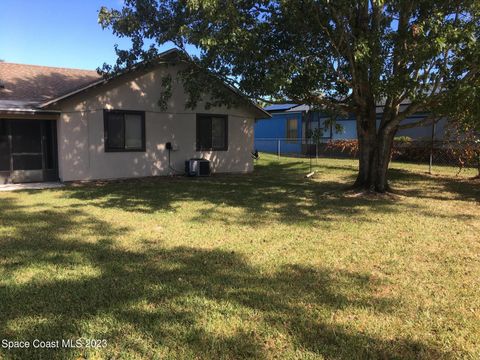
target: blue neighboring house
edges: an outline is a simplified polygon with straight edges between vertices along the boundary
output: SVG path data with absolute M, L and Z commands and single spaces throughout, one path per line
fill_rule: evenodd
M 305 112 L 301 110 L 292 110 L 299 106 L 296 104 L 283 104 L 279 105 L 274 105 L 263 108 L 272 115 L 272 119 L 260 119 L 255 122 L 255 149 L 259 151 L 273 153 L 278 152 L 279 140 L 282 153 L 301 153 L 302 149 L 302 145 L 300 140 L 304 136 L 302 127 L 305 122 Z
M 327 114 L 311 110 L 310 106 L 298 104 L 279 104 L 265 107 L 264 109 L 271 114 L 273 118 L 256 120 L 255 129 L 255 149 L 262 152 L 277 153 L 279 145 L 281 154 L 303 154 L 307 152 L 309 140 L 308 135 L 317 128 L 321 128 L 323 133 L 322 141 L 325 142 L 329 140 L 356 139 L 357 137 L 355 116 L 351 115 L 344 118 L 336 118 L 334 125 Z M 433 140 L 442 140 L 446 121 L 442 120 L 433 127 L 431 125 L 401 130 L 395 136 L 406 136 L 416 140 Z M 415 122 L 422 118 L 424 118 L 429 114 L 419 113 L 406 118 L 403 123 Z M 379 124 L 382 114 L 380 105 L 377 114 Z

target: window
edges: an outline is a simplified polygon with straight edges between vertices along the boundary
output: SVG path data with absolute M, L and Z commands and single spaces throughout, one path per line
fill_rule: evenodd
M 228 150 L 228 123 L 227 116 L 221 115 L 197 115 L 197 128 L 196 132 L 197 136 L 197 151 L 210 150 Z
M 287 122 L 287 129 L 286 138 L 289 139 L 297 139 L 298 137 L 298 124 L 297 119 L 288 119 Z
M 123 151 L 127 152 L 138 151 L 145 151 L 145 113 L 137 111 L 104 110 L 105 148 L 105 152 L 119 152 Z

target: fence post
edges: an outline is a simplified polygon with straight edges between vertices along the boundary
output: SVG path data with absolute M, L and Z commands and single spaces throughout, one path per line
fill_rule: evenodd
M 281 152 L 280 148 L 281 144 L 281 140 L 279 139 L 277 139 L 277 156 L 280 157 L 280 150 Z
M 434 145 L 435 127 L 435 121 L 433 121 L 432 124 L 431 143 L 430 153 L 429 166 L 429 174 L 432 174 L 433 160 Z

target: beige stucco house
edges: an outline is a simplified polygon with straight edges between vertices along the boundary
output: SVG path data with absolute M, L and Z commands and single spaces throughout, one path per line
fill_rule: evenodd
M 187 99 L 181 81 L 176 81 L 178 68 L 187 65 L 177 55 L 177 50 L 170 50 L 160 55 L 159 59 L 171 61 L 167 67 L 162 60 L 153 66 L 140 68 L 106 80 L 93 71 L 14 64 L 0 62 L 0 182 L 21 182 L 59 180 L 66 181 L 129 178 L 136 177 L 157 176 L 183 173 L 185 161 L 191 158 L 202 158 L 210 160 L 212 172 L 220 173 L 246 173 L 253 170 L 252 156 L 254 137 L 253 131 L 255 118 L 265 118 L 268 114 L 238 93 L 241 105 L 231 108 L 219 107 L 206 110 L 204 102 L 199 102 L 195 110 L 187 109 L 185 105 Z M 159 98 L 162 91 L 161 81 L 168 73 L 172 78 L 172 93 L 166 108 L 159 105 Z M 236 91 L 225 85 L 225 91 Z M 167 149 L 166 143 L 171 143 L 172 150 Z

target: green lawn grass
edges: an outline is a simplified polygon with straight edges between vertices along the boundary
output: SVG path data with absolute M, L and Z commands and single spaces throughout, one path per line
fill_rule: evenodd
M 424 166 L 392 164 L 392 185 L 399 195 L 391 196 L 357 195 L 346 189 L 355 178 L 356 162 L 350 160 L 314 159 L 315 176 L 305 180 L 310 161 L 262 155 L 252 175 L 213 177 L 200 179 L 168 178 L 76 186 L 47 190 L 0 193 L 0 340 L 107 339 L 106 348 L 0 350 L 0 358 L 159 358 L 236 359 L 240 358 L 359 359 L 413 358 L 417 359 L 480 358 L 480 184 L 463 177 L 454 177 L 455 169 L 443 168 L 434 176 L 426 175 Z

